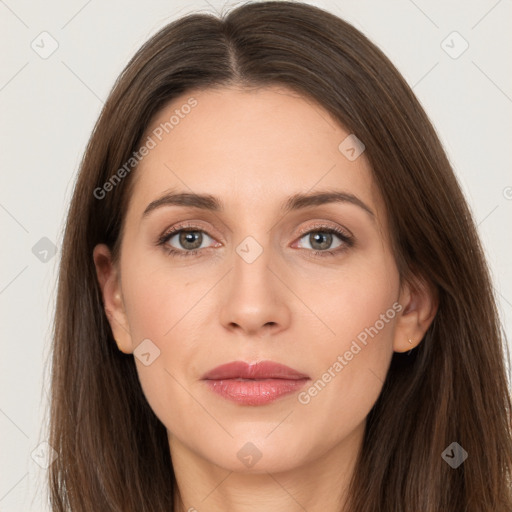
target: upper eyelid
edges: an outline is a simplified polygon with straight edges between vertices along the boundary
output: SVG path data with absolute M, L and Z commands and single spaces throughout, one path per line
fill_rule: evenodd
M 210 236 L 209 229 L 196 224 L 185 221 L 183 223 L 179 223 L 165 230 L 161 236 L 162 237 L 175 234 L 182 231 L 200 231 L 204 232 Z
M 327 230 L 325 231 L 331 230 L 334 232 L 340 231 L 345 234 L 346 231 L 346 236 L 353 237 L 352 232 L 346 228 L 341 226 L 337 226 L 335 227 L 326 223 L 316 223 L 316 224 L 304 228 L 299 230 L 299 235 L 303 236 L 311 232 L 318 231 L 322 229 Z
M 193 224 L 188 224 L 188 222 L 184 222 L 183 224 L 180 223 L 165 230 L 162 236 L 164 236 L 167 234 L 173 234 L 177 232 L 184 231 L 202 231 L 209 235 L 209 229 Z M 337 228 L 327 223 L 323 223 L 318 221 L 313 225 L 299 229 L 299 234 L 306 234 L 310 231 L 321 229 L 330 229 L 334 230 L 339 229 L 343 231 L 347 231 L 350 235 L 351 233 L 347 228 L 338 226 Z

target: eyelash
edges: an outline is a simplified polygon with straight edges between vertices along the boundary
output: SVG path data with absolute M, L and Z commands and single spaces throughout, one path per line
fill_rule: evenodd
M 304 230 L 301 230 L 299 240 L 306 235 L 317 232 L 333 234 L 338 236 L 344 244 L 333 250 L 326 250 L 322 251 L 314 250 L 307 250 L 315 257 L 322 257 L 335 256 L 349 248 L 354 246 L 354 238 L 338 228 L 321 225 L 316 225 L 312 228 L 310 227 Z M 171 256 L 184 257 L 193 256 L 205 249 L 196 249 L 191 251 L 179 250 L 166 246 L 167 242 L 175 235 L 182 232 L 200 232 L 205 233 L 210 236 L 206 231 L 195 226 L 187 225 L 177 225 L 158 238 L 157 245 L 163 247 L 167 254 Z

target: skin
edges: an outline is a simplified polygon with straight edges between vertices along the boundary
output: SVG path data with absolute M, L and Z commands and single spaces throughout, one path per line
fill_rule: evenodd
M 108 246 L 96 245 L 93 256 L 110 324 L 120 351 L 130 354 L 146 338 L 160 350 L 160 355 L 147 367 L 135 356 L 139 378 L 147 400 L 168 431 L 169 445 L 181 499 L 176 501 L 177 510 L 226 511 L 300 510 L 338 512 L 361 446 L 367 414 L 379 396 L 394 351 L 406 352 L 418 345 L 436 313 L 436 305 L 427 287 L 401 283 L 391 248 L 386 213 L 364 154 L 350 162 L 337 147 L 349 134 L 321 106 L 285 88 L 269 87 L 253 90 L 228 87 L 189 92 L 169 103 L 153 120 L 146 136 L 192 96 L 198 103 L 142 161 L 134 175 L 135 182 L 126 217 L 119 262 L 113 264 Z M 402 309 L 337 373 L 307 404 L 298 402 L 298 392 L 261 407 L 236 404 L 212 393 L 200 379 L 205 372 L 225 362 L 270 360 L 283 363 L 309 376 L 314 384 L 349 348 L 358 335 L 396 304 Z M 204 234 L 197 254 L 185 257 L 169 255 L 155 240 L 173 226 L 186 221 Z M 224 211 L 213 212 L 186 206 L 164 206 L 141 218 L 146 206 L 169 190 L 212 194 L 224 202 Z M 348 202 L 328 203 L 282 214 L 279 209 L 291 194 L 338 189 L 358 197 L 374 214 Z M 356 242 L 349 247 L 334 234 L 329 249 L 344 247 L 342 252 L 322 257 L 313 254 L 319 224 L 348 231 Z M 235 250 L 247 236 L 252 236 L 264 251 L 250 264 Z M 251 468 L 243 464 L 236 454 L 250 441 L 262 456 Z M 185 252 L 194 244 L 182 245 L 177 234 L 166 245 Z M 301 227 L 313 234 L 300 234 Z

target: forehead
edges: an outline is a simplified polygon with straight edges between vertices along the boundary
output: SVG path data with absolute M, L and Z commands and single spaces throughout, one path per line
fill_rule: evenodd
M 233 211 L 280 206 L 285 198 L 298 192 L 330 188 L 342 189 L 357 195 L 377 210 L 378 196 L 373 186 L 370 166 L 364 154 L 352 161 L 340 150 L 340 144 L 351 135 L 324 109 L 314 101 L 284 87 L 268 87 L 250 90 L 226 87 L 189 92 L 177 97 L 155 115 L 143 139 L 152 149 L 143 157 L 134 173 L 134 187 L 129 210 L 141 213 L 149 202 L 166 190 L 177 189 L 187 192 L 206 193 L 220 197 Z

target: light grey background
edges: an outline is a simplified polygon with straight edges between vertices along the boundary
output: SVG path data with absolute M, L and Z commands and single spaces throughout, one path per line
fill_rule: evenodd
M 0 221 L 2 232 L 2 263 L 0 267 L 1 341 L 0 370 L 0 511 L 9 512 L 49 510 L 45 502 L 45 469 L 37 464 L 46 449 L 43 416 L 49 387 L 44 367 L 48 356 L 61 235 L 77 169 L 96 118 L 118 74 L 142 43 L 171 20 L 192 11 L 216 12 L 238 3 L 200 0 L 189 3 L 152 0 L 146 2 L 82 0 L 30 3 L 19 0 L 0 0 L 0 31 L 2 39 L 2 63 L 0 67 L 1 153 Z M 435 125 L 472 208 L 493 274 L 505 331 L 510 333 L 512 314 L 512 245 L 510 231 L 512 204 L 512 177 L 510 173 L 512 137 L 512 92 L 510 59 L 512 6 L 510 0 L 451 1 L 403 0 L 384 1 L 350 0 L 335 2 L 308 2 L 327 9 L 357 26 L 390 57 L 414 90 Z M 48 57 L 53 44 L 59 47 Z M 57 252 L 52 258 L 53 243 Z

